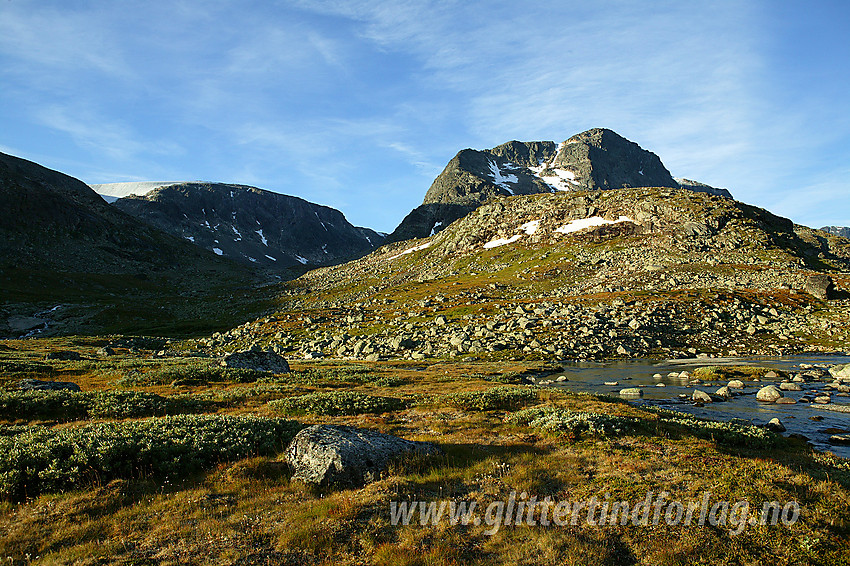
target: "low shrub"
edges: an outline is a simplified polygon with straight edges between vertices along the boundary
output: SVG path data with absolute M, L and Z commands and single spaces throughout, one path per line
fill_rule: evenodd
M 391 376 L 378 378 L 371 369 L 357 366 L 345 366 L 341 367 L 323 367 L 309 368 L 275 376 L 270 376 L 260 380 L 266 382 L 284 383 L 295 385 L 320 386 L 345 386 L 371 384 L 387 387 L 391 387 L 405 383 L 402 378 Z
M 652 408 L 643 409 L 658 415 L 658 423 L 664 428 L 667 433 L 684 432 L 700 438 L 712 440 L 718 443 L 730 446 L 756 448 L 768 448 L 778 446 L 784 441 L 781 436 L 750 423 L 738 421 L 724 422 L 701 419 L 689 414 L 666 409 Z
M 598 413 L 582 412 L 577 412 L 550 406 L 541 406 L 531 408 L 509 415 L 506 421 L 518 424 L 522 424 L 550 432 L 562 433 L 577 436 L 583 434 L 589 434 L 595 436 L 617 436 L 637 427 L 639 423 L 639 419 Z
M 117 382 L 121 386 L 174 385 L 203 385 L 213 382 L 251 383 L 270 376 L 270 373 L 251 369 L 222 367 L 213 362 L 206 361 L 204 362 L 195 362 L 152 369 L 144 372 L 135 372 L 122 378 Z
M 781 437 L 762 428 L 748 423 L 736 422 L 721 422 L 701 419 L 688 414 L 665 409 L 643 408 L 643 410 L 656 416 L 655 420 L 598 413 L 580 412 L 545 405 L 530 408 L 511 414 L 506 418 L 506 422 L 528 426 L 551 432 L 574 435 L 587 434 L 598 436 L 616 436 L 631 432 L 641 432 L 668 436 L 685 434 L 713 441 L 723 445 L 740 447 L 765 448 L 777 446 L 782 441 Z
M 503 386 L 481 391 L 456 393 L 439 396 L 438 401 L 448 405 L 468 411 L 515 410 L 538 400 L 537 392 L 528 388 Z
M 22 420 L 45 419 L 65 421 L 93 418 L 131 418 L 201 412 L 216 405 L 216 401 L 185 395 L 164 397 L 153 393 L 132 391 L 106 391 L 84 392 L 58 391 L 9 391 L 0 393 L 0 419 L 9 420 Z
M 268 406 L 274 411 L 284 414 L 302 414 L 306 413 L 324 415 L 352 415 L 368 413 L 381 413 L 405 408 L 406 402 L 401 399 L 390 397 L 373 396 L 357 392 L 343 391 L 341 392 L 320 392 L 287 398 L 269 402 Z
M 97 481 L 104 482 L 114 479 L 144 477 L 174 480 L 186 477 L 220 463 L 249 457 L 273 454 L 283 449 L 302 426 L 297 423 L 281 419 L 222 416 L 176 416 L 135 421 L 93 424 L 75 428 L 53 430 L 37 426 L 27 427 L 27 431 L 0 437 L 0 498 L 17 500 L 41 494 L 83 487 Z

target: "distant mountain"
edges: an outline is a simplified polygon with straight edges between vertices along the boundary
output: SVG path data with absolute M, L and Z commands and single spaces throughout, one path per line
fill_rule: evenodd
M 536 142 L 511 141 L 488 150 L 462 150 L 453 158 L 427 191 L 423 204 L 412 211 L 389 237 L 387 241 L 398 241 L 432 235 L 494 197 L 582 190 L 601 190 L 643 187 L 683 188 L 732 198 L 728 191 L 693 181 L 674 179 L 657 156 L 610 130 L 597 128 L 576 135 L 559 144 L 550 141 Z
M 26 160 L 0 153 L 0 328 L 0 335 L 8 335 L 47 323 L 30 315 L 48 308 L 52 309 L 51 322 L 61 318 L 66 331 L 84 332 L 112 330 L 135 331 L 153 328 L 203 326 L 198 317 L 205 312 L 215 326 L 215 317 L 226 315 L 212 305 L 213 289 L 223 285 L 235 288 L 258 283 L 255 275 L 235 262 L 217 256 L 141 222 L 108 204 L 83 182 Z
M 133 194 L 117 200 L 114 207 L 171 234 L 192 242 L 217 254 L 252 265 L 273 269 L 299 268 L 334 264 L 367 254 L 383 243 L 384 236 L 372 230 L 351 225 L 341 212 L 332 208 L 311 203 L 302 199 L 243 185 L 192 182 L 161 186 L 142 196 Z
M 120 198 L 126 197 L 132 195 L 143 195 L 157 188 L 174 184 L 177 182 L 147 182 L 126 182 L 103 184 L 93 184 L 89 186 L 109 203 L 113 203 Z
M 822 230 L 841 237 L 850 238 L 850 227 L 827 226 L 820 229 Z

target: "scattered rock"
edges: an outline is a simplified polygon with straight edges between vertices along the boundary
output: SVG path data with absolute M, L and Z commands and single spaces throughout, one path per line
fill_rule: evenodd
M 96 353 L 100 356 L 111 356 L 115 355 L 115 351 L 111 348 L 107 346 L 108 347 L 103 347 L 98 349 Z
M 258 349 L 250 349 L 229 354 L 224 357 L 221 363 L 222 367 L 249 369 L 270 372 L 277 374 L 290 372 L 290 367 L 286 359 L 272 351 L 265 351 Z
M 356 486 L 376 480 L 381 472 L 394 460 L 411 455 L 434 457 L 443 451 L 431 443 L 410 441 L 390 435 L 349 426 L 337 425 L 314 425 L 299 431 L 286 450 L 287 461 L 294 470 L 293 478 L 317 485 Z
M 779 418 L 772 418 L 767 424 L 765 428 L 773 432 L 781 433 L 786 431 L 786 427 L 782 424 Z
M 707 403 L 711 403 L 712 399 L 710 395 L 701 390 L 695 389 L 692 395 L 692 399 L 694 402 Z
M 802 391 L 802 387 L 798 383 L 792 382 L 782 382 L 779 386 L 781 391 Z
M 619 396 L 631 398 L 643 397 L 643 393 L 642 389 L 634 387 L 636 388 L 626 388 L 619 390 Z
M 850 446 L 850 435 L 832 435 L 829 439 L 829 443 L 836 445 Z
M 732 394 L 728 386 L 724 386 L 717 389 L 716 394 L 717 395 L 722 398 L 727 400 L 731 398 Z
M 745 388 L 745 384 L 740 380 L 732 380 L 728 382 L 727 387 L 731 389 L 743 389 Z

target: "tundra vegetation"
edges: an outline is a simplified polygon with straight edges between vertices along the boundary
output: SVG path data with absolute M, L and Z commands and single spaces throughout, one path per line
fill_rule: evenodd
M 844 459 L 810 449 L 805 443 L 742 423 L 714 423 L 671 411 L 642 409 L 615 397 L 568 393 L 522 384 L 522 377 L 547 369 L 535 361 L 450 360 L 357 362 L 292 360 L 292 373 L 273 375 L 220 370 L 210 359 L 140 348 L 116 348 L 113 356 L 98 355 L 97 350 L 117 339 L 92 337 L 7 341 L 3 350 L 0 401 L 0 543 L 3 560 L 11 564 L 366 564 L 843 564 L 850 551 L 850 464 Z M 490 536 L 485 525 L 391 525 L 389 501 L 475 501 L 483 506 L 516 493 L 562 501 L 580 501 L 608 494 L 617 500 L 640 501 L 649 492 L 668 491 L 670 500 L 695 501 L 708 491 L 714 500 L 745 501 L 759 508 L 765 501 L 798 502 L 802 511 L 795 525 L 749 526 L 737 535 L 722 527 L 610 525 L 596 528 L 583 522 L 563 527 L 507 526 Z M 356 488 L 311 487 L 294 480 L 283 456 L 286 444 L 302 426 L 317 423 L 347 424 L 438 444 L 446 453 L 431 460 L 398 461 L 372 483 Z M 25 378 L 75 382 L 83 391 L 13 391 L 14 384 Z M 79 352 L 81 361 L 45 360 L 45 353 L 58 350 Z

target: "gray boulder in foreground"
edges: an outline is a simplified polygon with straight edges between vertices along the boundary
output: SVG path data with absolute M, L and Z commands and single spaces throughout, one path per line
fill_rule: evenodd
M 277 374 L 290 372 L 290 367 L 286 359 L 274 352 L 256 349 L 234 352 L 225 356 L 221 363 L 222 366 L 231 368 L 250 369 L 258 371 L 265 371 Z
M 805 286 L 806 292 L 815 297 L 822 300 L 827 300 L 831 298 L 834 292 L 835 288 L 831 279 L 828 275 L 821 273 L 814 273 L 807 278 Z
M 76 392 L 81 391 L 80 387 L 76 384 L 72 382 L 50 381 L 46 381 L 34 379 L 24 379 L 18 382 L 17 387 L 19 390 L 26 391 L 51 391 L 66 390 Z
M 344 425 L 314 425 L 299 431 L 286 450 L 287 461 L 294 470 L 293 478 L 309 483 L 323 485 L 356 486 L 376 480 L 381 472 L 394 460 L 408 456 L 436 456 L 443 453 L 435 444 L 405 440 L 391 435 Z

